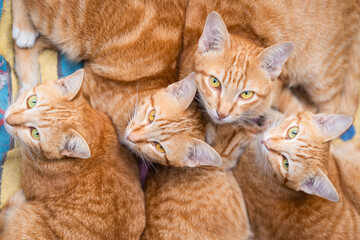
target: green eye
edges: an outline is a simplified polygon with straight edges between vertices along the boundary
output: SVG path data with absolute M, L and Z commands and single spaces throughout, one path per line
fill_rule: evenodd
M 37 97 L 38 96 L 34 95 L 29 98 L 27 103 L 29 108 L 32 108 L 36 106 L 37 101 Z
M 289 163 L 286 157 L 283 156 L 283 158 L 282 163 L 285 170 L 288 170 L 289 166 Z
M 241 98 L 246 99 L 250 99 L 254 94 L 254 92 L 252 91 L 245 91 L 241 93 L 240 96 Z
M 288 133 L 288 137 L 291 139 L 295 138 L 296 134 L 297 135 L 299 128 L 297 127 L 293 127 L 289 129 Z
M 221 85 L 220 81 L 216 78 L 212 76 L 211 76 L 209 80 L 210 85 L 215 88 L 219 88 Z
M 40 139 L 40 135 L 37 129 L 35 128 L 34 127 L 31 131 L 31 134 L 34 139 L 39 140 Z

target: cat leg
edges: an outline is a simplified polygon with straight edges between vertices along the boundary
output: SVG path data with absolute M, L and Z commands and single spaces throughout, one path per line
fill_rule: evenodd
M 42 38 L 36 39 L 35 45 L 31 48 L 20 48 L 14 44 L 15 56 L 15 64 L 14 68 L 17 74 L 19 82 L 19 88 L 18 95 L 25 91 L 33 88 L 38 85 L 38 61 L 39 53 L 44 49 L 50 47 L 50 44 Z
M 30 48 L 34 46 L 36 38 L 38 36 L 38 32 L 35 29 L 32 23 L 26 10 L 25 4 L 24 4 L 23 0 L 12 0 L 13 25 L 12 36 L 15 41 L 16 41 L 16 45 L 21 48 Z

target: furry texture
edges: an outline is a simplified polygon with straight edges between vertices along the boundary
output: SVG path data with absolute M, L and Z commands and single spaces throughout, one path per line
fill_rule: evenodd
M 311 114 L 303 112 L 287 117 L 276 126 L 271 128 L 261 136 L 258 140 L 253 142 L 240 159 L 234 171 L 235 176 L 243 192 L 249 216 L 251 227 L 256 239 L 357 239 L 360 233 L 359 197 L 359 191 L 355 188 L 358 177 L 359 164 L 357 160 L 346 156 L 345 152 L 338 148 L 338 155 L 330 150 L 330 140 L 336 137 L 348 128 L 351 124 L 351 117 L 340 115 Z M 289 138 L 289 129 L 295 126 L 299 128 L 294 138 Z M 349 144 L 349 148 L 355 149 Z M 358 156 L 357 151 L 353 153 Z
M 22 49 L 16 48 L 16 68 L 19 78 L 23 85 L 29 88 L 36 85 L 37 73 L 36 65 L 38 52 L 49 45 L 64 52 L 71 60 L 84 60 L 85 78 L 83 89 L 84 95 L 93 107 L 106 113 L 113 121 L 118 131 L 118 135 L 122 139 L 126 127 L 135 111 L 135 106 L 140 97 L 146 97 L 153 90 L 163 88 L 177 79 L 177 62 L 181 46 L 181 39 L 185 14 L 185 1 L 177 1 L 173 0 L 165 1 L 101 1 L 95 0 L 59 2 L 55 0 L 49 1 L 13 0 L 14 27 L 27 31 L 29 27 L 40 33 L 40 39 L 36 40 L 34 47 L 30 49 Z
M 143 194 L 139 181 L 139 176 L 135 162 L 130 154 L 123 148 L 118 143 L 115 129 L 109 118 L 103 113 L 91 108 L 79 92 L 84 72 L 80 70 L 71 76 L 56 82 L 47 82 L 21 94 L 15 103 L 9 107 L 5 115 L 5 126 L 8 132 L 19 141 L 22 159 L 22 191 L 13 196 L 1 213 L 2 231 L 0 235 L 0 239 L 138 239 L 142 232 L 145 224 L 145 215 Z M 36 106 L 30 107 L 28 103 L 33 95 L 37 97 Z M 37 130 L 39 138 L 33 137 Z
M 282 101 L 281 94 L 272 92 L 278 88 L 270 79 L 279 74 L 282 68 L 280 80 L 289 87 L 298 86 L 306 91 L 307 96 L 317 111 L 327 113 L 341 113 L 353 116 L 357 108 L 360 83 L 360 57 L 356 50 L 360 45 L 359 29 L 360 25 L 360 5 L 358 1 L 352 0 L 339 2 L 335 0 L 323 1 L 290 1 L 211 1 L 195 0 L 188 3 L 184 36 L 184 51 L 181 58 L 181 73 L 186 74 L 193 71 L 197 72 L 197 81 L 202 102 L 209 114 L 215 122 L 222 123 L 232 122 L 239 118 L 252 119 L 262 115 L 270 106 L 273 97 L 277 100 L 276 105 L 289 110 L 289 92 Z M 285 41 L 290 41 L 294 43 L 295 47 L 288 60 L 284 65 L 282 55 L 288 51 L 287 47 L 283 47 L 270 54 L 268 50 Z M 224 24 L 212 16 L 208 18 L 207 25 L 204 29 L 205 18 L 212 11 L 218 12 L 224 20 Z M 221 83 L 221 87 L 215 89 L 209 83 L 210 76 L 215 76 Z M 245 91 L 252 91 L 256 94 L 246 101 L 238 96 Z M 301 110 L 301 106 L 295 105 L 297 109 Z M 228 118 L 219 118 L 219 114 Z M 261 64 L 264 60 L 267 64 Z
M 244 134 L 244 129 L 238 131 L 234 129 L 226 127 L 238 133 L 233 135 L 223 135 L 222 144 L 214 143 L 213 145 L 216 151 L 220 153 L 223 160 L 223 168 L 208 167 L 190 168 L 179 168 L 158 166 L 156 171 L 152 171 L 148 178 L 145 194 L 147 224 L 142 239 L 238 239 L 247 239 L 252 236 L 247 216 L 244 200 L 240 189 L 231 170 L 236 163 L 240 155 L 249 141 L 248 135 Z M 208 126 L 213 134 L 222 134 L 217 129 L 212 126 Z M 208 135 L 207 139 L 212 138 Z

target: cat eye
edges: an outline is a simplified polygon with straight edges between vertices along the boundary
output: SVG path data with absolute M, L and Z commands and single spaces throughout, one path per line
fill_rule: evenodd
M 32 136 L 35 140 L 39 140 L 40 139 L 40 135 L 37 129 L 36 128 L 32 128 L 31 130 L 31 134 Z
M 298 132 L 299 128 L 297 127 L 293 127 L 289 129 L 288 133 L 288 137 L 291 139 L 295 138 Z
M 211 86 L 215 88 L 219 88 L 221 85 L 220 81 L 216 78 L 213 76 L 212 75 L 209 79 L 209 82 Z
M 254 93 L 253 91 L 245 91 L 241 93 L 240 96 L 242 99 L 249 99 L 253 97 Z
M 149 123 L 152 123 L 155 119 L 156 114 L 156 110 L 154 109 L 150 112 L 149 117 Z
M 28 107 L 31 108 L 35 107 L 37 102 L 37 97 L 38 96 L 34 95 L 30 97 L 29 98 L 27 102 Z
M 155 147 L 159 152 L 164 153 L 165 151 L 161 144 L 157 142 L 154 142 L 155 146 Z
M 286 157 L 283 156 L 282 164 L 285 170 L 288 170 L 289 168 L 289 163 Z

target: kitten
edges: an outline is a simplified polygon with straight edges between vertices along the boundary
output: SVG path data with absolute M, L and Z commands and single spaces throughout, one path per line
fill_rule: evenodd
M 22 158 L 22 190 L 11 198 L 6 208 L 1 212 L 1 230 L 0 239 L 139 239 L 145 225 L 145 214 L 143 194 L 139 181 L 139 175 L 133 157 L 118 143 L 115 129 L 109 118 L 102 112 L 92 109 L 79 92 L 83 81 L 84 70 L 80 70 L 70 76 L 55 82 L 46 82 L 21 94 L 15 103 L 9 107 L 5 114 L 5 126 L 7 131 L 19 141 Z
M 258 140 L 254 141 L 241 157 L 233 172 L 243 192 L 249 216 L 251 226 L 256 239 L 356 239 L 360 236 L 359 191 L 357 187 L 359 162 L 347 157 L 348 153 L 344 152 L 339 156 L 334 155 L 330 147 L 330 141 L 344 132 L 352 123 L 352 117 L 344 115 L 326 114 L 313 114 L 306 112 L 301 112 L 287 117 L 276 126 L 271 128 L 262 135 Z
M 272 104 L 272 98 L 279 102 L 282 98 L 282 93 L 286 95 L 282 101 L 274 104 L 278 107 L 287 108 L 291 94 L 289 90 L 284 93 L 278 92 L 277 80 L 278 76 L 287 86 L 299 86 L 303 88 L 318 111 L 328 113 L 342 113 L 350 115 L 354 115 L 357 108 L 360 84 L 360 57 L 358 53 L 360 46 L 360 6 L 355 0 L 343 1 L 330 0 L 325 2 L 309 1 L 311 2 L 276 0 L 264 1 L 256 0 L 251 2 L 242 0 L 224 1 L 213 1 L 195 0 L 189 2 L 186 15 L 186 23 L 184 33 L 184 51 L 181 57 L 181 76 L 193 71 L 197 73 L 197 82 L 201 100 L 211 118 L 217 123 L 229 123 L 242 118 L 255 120 L 266 112 Z M 301 107 L 294 98 L 294 106 L 287 109 Z M 224 20 L 216 13 L 210 11 L 216 11 L 220 13 Z
M 159 164 L 177 167 L 193 167 L 205 165 L 221 166 L 222 161 L 218 153 L 202 140 L 204 131 L 204 124 L 200 112 L 196 106 L 192 103 L 197 90 L 194 72 L 179 82 L 174 83 L 163 89 L 148 92 L 142 96 L 140 95 L 131 119 L 121 136 L 125 136 L 120 141 L 136 153 L 141 155 L 146 159 Z
M 106 113 L 113 121 L 117 129 L 119 138 L 124 139 L 123 134 L 134 108 L 136 102 L 150 92 L 164 88 L 177 79 L 177 64 L 181 47 L 181 39 L 184 25 L 186 5 L 185 0 L 173 0 L 161 1 L 153 0 L 127 1 L 123 0 L 119 1 L 108 0 L 100 1 L 95 0 L 75 1 L 70 0 L 60 1 L 51 0 L 47 1 L 21 0 L 13 0 L 13 35 L 16 40 L 15 53 L 15 68 L 23 87 L 20 92 L 37 84 L 37 60 L 38 52 L 44 48 L 55 47 L 65 53 L 69 59 L 77 61 L 84 60 L 85 80 L 82 90 L 86 99 L 90 102 L 91 106 Z M 29 49 L 22 49 L 18 47 L 33 47 Z M 25 38 L 27 45 L 21 44 Z M 36 37 L 38 31 L 40 37 Z
M 163 89 L 154 91 L 146 97 L 141 97 L 131 120 L 125 131 L 123 142 L 130 148 L 144 158 L 161 165 L 154 166 L 154 170 L 150 171 L 145 188 L 146 210 L 146 226 L 142 239 L 246 239 L 250 234 L 249 226 L 240 189 L 233 176 L 222 168 L 222 159 L 216 151 L 203 141 L 205 128 L 199 110 L 192 102 L 197 89 L 194 74 L 190 74 L 186 78 Z

